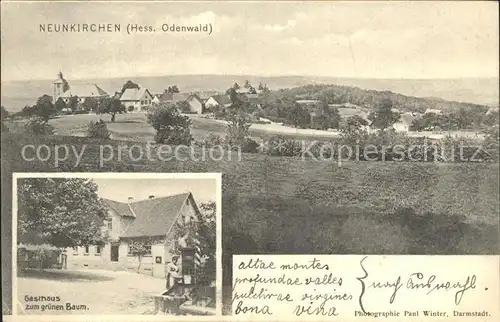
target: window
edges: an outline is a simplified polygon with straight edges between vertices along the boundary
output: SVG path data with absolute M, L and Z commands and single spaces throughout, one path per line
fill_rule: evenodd
M 100 246 L 96 246 L 96 250 L 95 255 L 98 256 L 101 254 L 101 247 Z
M 85 250 L 84 255 L 88 255 L 89 253 L 89 246 L 85 246 Z
M 112 221 L 111 220 L 107 222 L 107 228 L 108 230 L 112 230 Z
M 78 247 L 73 247 L 73 255 L 78 255 Z
M 142 256 L 149 257 L 151 257 L 151 245 L 149 244 L 144 245 L 144 249 L 145 248 L 143 253 Z M 128 249 L 128 256 L 135 256 L 138 254 L 134 254 L 133 250 L 132 252 L 132 248 L 129 244 Z M 140 249 L 143 247 L 139 245 L 138 244 L 137 248 Z

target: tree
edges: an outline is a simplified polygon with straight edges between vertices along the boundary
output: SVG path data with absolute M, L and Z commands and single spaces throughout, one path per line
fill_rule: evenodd
M 82 105 L 83 109 L 86 111 L 90 111 L 97 112 L 99 108 L 99 102 L 97 99 L 90 97 L 86 97 Z
M 71 96 L 68 103 L 68 107 L 70 108 L 72 112 L 75 112 L 78 108 L 79 101 L 78 96 Z
M 226 112 L 225 118 L 228 123 L 226 134 L 226 143 L 230 145 L 242 146 L 247 138 L 249 133 L 249 129 L 251 125 L 251 119 L 249 115 L 243 107 L 228 108 Z
M 65 92 L 69 90 L 70 88 L 69 84 L 64 77 L 62 72 L 59 72 L 58 74 L 59 78 L 63 81 L 63 89 L 62 87 L 63 92 Z
M 139 85 L 130 80 L 128 80 L 123 86 L 121 91 L 122 95 L 127 89 L 131 89 L 135 88 L 138 89 L 140 88 Z
M 98 105 L 98 114 L 103 113 L 110 114 L 111 116 L 111 122 L 115 122 L 115 118 L 116 114 L 120 112 L 121 108 L 121 102 L 119 99 L 115 98 L 102 98 Z
M 357 136 L 364 132 L 365 132 L 364 127 L 368 125 L 368 121 L 358 115 L 353 115 L 355 116 L 352 116 L 342 120 L 340 126 L 341 133 L 346 137 L 352 137 Z
M 156 131 L 155 140 L 158 143 L 177 145 L 189 145 L 193 139 L 190 132 L 191 120 L 186 116 L 181 115 L 174 104 L 162 104 L 149 110 L 147 117 L 149 125 L 150 123 Z
M 150 255 L 151 253 L 151 245 L 157 242 L 152 239 L 153 238 L 133 238 L 135 239 L 129 239 L 128 244 L 130 251 L 133 255 L 137 257 L 138 261 L 137 273 L 140 273 L 140 269 L 142 264 L 142 258 L 146 255 Z
M 58 113 L 62 112 L 63 110 L 67 108 L 66 104 L 62 98 L 58 98 L 58 99 L 55 104 L 55 108 Z
M 97 186 L 92 180 L 80 178 L 24 178 L 18 180 L 18 242 L 28 244 L 48 244 L 58 247 L 72 247 L 102 243 L 102 227 L 106 209 L 101 203 L 97 193 Z
M 43 122 L 47 123 L 52 116 L 56 113 L 56 109 L 53 103 L 52 102 L 52 97 L 46 94 L 38 98 L 35 106 L 33 115 L 40 117 L 43 121 Z
M 5 120 L 9 117 L 9 113 L 3 105 L 1 107 L 1 112 L 0 116 L 1 120 L 1 132 L 8 132 L 8 130 L 4 123 Z
M 171 88 L 171 93 L 180 93 L 180 91 L 177 85 L 173 85 Z
M 252 86 L 250 86 L 249 89 L 249 94 L 257 94 L 257 90 Z
M 6 120 L 9 116 L 9 113 L 3 105 L 1 107 L 0 115 L 1 121 L 2 121 Z
M 306 128 L 310 125 L 311 120 L 311 116 L 307 108 L 298 103 L 295 103 L 290 109 L 288 113 L 287 118 L 291 124 L 293 124 L 295 127 Z
M 333 108 L 333 109 L 329 107 L 327 101 L 322 101 L 317 107 L 317 111 L 319 115 L 314 120 L 314 127 L 318 129 L 325 130 L 329 129 L 338 128 L 340 124 L 341 118 L 337 108 Z
M 393 106 L 392 102 L 389 98 L 385 98 L 378 102 L 373 112 L 369 114 L 368 119 L 372 121 L 372 126 L 379 129 L 383 131 L 390 127 L 400 119 L 400 114 L 392 110 Z

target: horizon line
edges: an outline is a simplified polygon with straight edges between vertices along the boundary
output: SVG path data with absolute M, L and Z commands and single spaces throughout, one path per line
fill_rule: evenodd
M 283 74 L 269 75 L 247 74 L 230 74 L 203 73 L 197 74 L 188 73 L 186 74 L 175 74 L 153 75 L 118 76 L 100 77 L 91 77 L 93 76 L 78 78 L 69 78 L 68 80 L 80 81 L 87 80 L 128 78 L 132 80 L 134 78 L 143 78 L 166 77 L 191 76 L 217 76 L 236 77 L 269 78 L 292 77 L 316 77 L 321 78 L 344 79 L 376 80 L 446 80 L 469 79 L 499 79 L 499 76 L 475 76 L 453 77 L 378 77 L 347 76 L 310 75 L 312 74 Z M 12 79 L 2 79 L 2 83 L 5 82 L 41 81 L 53 81 L 57 76 L 52 78 Z

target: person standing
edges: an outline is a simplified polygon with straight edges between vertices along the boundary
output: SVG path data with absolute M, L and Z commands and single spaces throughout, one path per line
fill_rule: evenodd
M 179 256 L 173 256 L 171 262 L 167 263 L 165 270 L 166 278 L 166 286 L 167 290 L 168 290 L 177 283 L 177 281 L 181 279 L 182 278 L 178 264 L 178 262 Z

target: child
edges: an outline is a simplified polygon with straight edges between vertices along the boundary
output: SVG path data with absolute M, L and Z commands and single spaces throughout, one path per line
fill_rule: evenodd
M 179 256 L 173 256 L 172 258 L 172 262 L 167 263 L 166 268 L 165 266 L 166 282 L 166 287 L 168 291 L 170 288 L 176 284 L 177 280 L 181 279 L 183 277 L 180 275 L 179 268 L 177 265 L 178 262 Z

